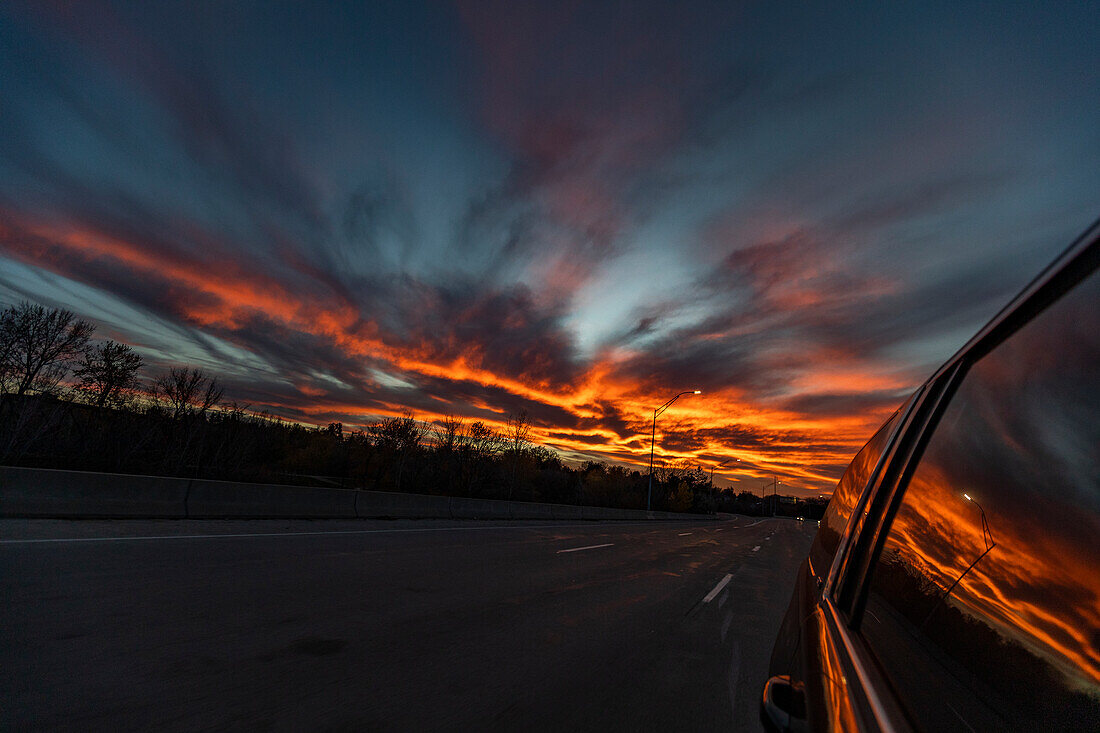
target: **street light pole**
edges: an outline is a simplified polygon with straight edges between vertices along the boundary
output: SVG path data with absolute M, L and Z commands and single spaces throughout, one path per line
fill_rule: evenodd
M 931 618 L 933 614 L 938 608 L 951 594 L 962 580 L 996 545 L 991 533 L 984 510 L 979 503 L 966 493 L 962 496 L 968 501 L 975 504 L 979 508 L 982 529 L 983 541 L 985 548 L 983 552 L 978 555 L 976 559 L 967 566 L 942 595 L 926 616 L 919 628 L 923 628 Z
M 979 503 L 964 492 L 963 497 L 978 507 L 980 514 L 983 536 L 983 542 L 986 548 L 986 552 L 989 552 L 995 545 L 987 520 L 984 510 Z
M 735 459 L 728 459 L 712 467 L 710 473 L 710 477 L 708 481 L 712 495 L 712 504 L 716 504 L 716 497 L 715 488 L 713 484 L 713 476 L 716 469 L 724 466 L 734 460 L 740 462 L 740 458 Z
M 679 397 L 688 394 L 701 394 L 701 390 L 690 390 L 679 393 L 654 410 L 651 434 L 651 455 L 648 486 L 647 501 L 647 511 L 651 510 L 652 486 L 655 440 L 655 427 L 657 417 L 670 407 Z
M 777 485 L 781 483 L 774 475 L 773 479 L 770 483 L 773 487 L 772 517 L 776 516 L 775 515 L 776 495 Z M 769 483 L 765 483 L 761 488 L 762 503 L 765 501 L 766 497 L 765 491 Z
M 712 467 L 710 474 L 710 483 L 714 482 L 713 481 L 713 476 L 716 469 L 724 466 L 730 462 L 734 460 L 740 462 L 740 458 L 735 459 L 729 459 Z

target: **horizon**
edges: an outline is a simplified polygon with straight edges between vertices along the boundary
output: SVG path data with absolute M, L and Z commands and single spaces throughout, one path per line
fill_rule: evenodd
M 149 374 L 182 364 L 204 368 L 225 385 L 226 398 L 301 424 L 359 426 L 408 411 L 427 423 L 449 415 L 497 426 L 526 409 L 533 439 L 573 461 L 601 460 L 647 471 L 653 411 L 674 394 L 689 389 L 656 423 L 656 467 L 687 461 L 711 470 L 719 487 L 753 491 L 776 475 L 794 497 L 828 494 L 857 450 L 895 408 L 1097 218 L 1100 110 L 1089 90 L 1100 87 L 1099 7 L 922 8 L 648 3 L 584 8 L 494 3 L 380 3 L 364 9 L 205 5 L 193 14 L 157 3 L 54 5 L 12 2 L 0 13 L 0 308 L 24 300 L 72 310 L 142 355 Z

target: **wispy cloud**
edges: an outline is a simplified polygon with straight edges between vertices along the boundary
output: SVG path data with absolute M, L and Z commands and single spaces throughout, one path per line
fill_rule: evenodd
M 744 489 L 775 473 L 808 491 L 827 490 L 873 427 L 938 363 L 1095 215 L 1097 112 L 1073 92 L 1097 74 L 1076 62 L 1096 44 L 1066 30 L 1087 25 L 1065 19 L 1020 59 L 960 67 L 966 48 L 935 42 L 948 24 L 1000 59 L 979 17 L 875 19 L 875 26 L 775 7 L 473 3 L 365 7 L 351 11 L 217 8 L 186 16 L 167 6 L 13 4 L 0 10 L 0 301 L 29 297 L 99 314 L 105 333 L 133 342 L 157 366 L 198 358 L 223 376 L 232 397 L 301 421 L 357 423 L 410 408 L 427 421 L 451 414 L 495 423 L 526 409 L 538 438 L 572 455 L 647 464 L 653 404 L 684 388 L 705 392 L 677 403 L 656 426 L 658 462 L 742 460 L 722 475 Z M 927 64 L 916 48 L 950 71 L 936 77 L 906 71 Z M 1013 96 L 999 92 L 998 73 L 1018 68 Z M 1016 8 L 1005 22 L 1027 26 L 1027 12 Z M 1057 51 L 1068 37 L 1078 53 Z

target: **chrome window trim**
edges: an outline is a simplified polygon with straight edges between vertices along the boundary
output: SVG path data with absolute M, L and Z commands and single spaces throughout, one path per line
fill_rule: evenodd
M 909 400 L 909 409 L 900 415 L 887 441 L 850 514 L 838 547 L 830 564 L 827 576 L 822 588 L 822 596 L 831 598 L 833 589 L 838 585 L 841 569 L 845 562 L 854 531 L 861 516 L 875 491 L 868 490 L 875 486 L 892 456 L 892 452 L 899 438 L 909 427 L 908 422 L 915 411 L 924 402 L 927 384 L 919 386 Z
M 858 627 L 862 616 L 862 600 L 865 595 L 867 579 L 881 550 L 884 528 L 890 528 L 912 472 L 923 453 L 924 444 L 938 425 L 939 417 L 953 398 L 955 390 L 965 376 L 967 370 L 965 361 L 957 361 L 924 385 L 924 392 L 912 411 L 912 420 L 894 447 L 880 484 L 873 493 L 872 502 L 877 503 L 878 515 L 872 517 L 853 540 L 861 551 L 856 558 L 851 553 L 844 559 L 857 563 L 854 567 L 846 564 L 838 581 L 844 601 L 849 627 Z
M 869 663 L 864 654 L 863 650 L 858 648 L 858 644 L 844 622 L 843 615 L 829 599 L 822 599 L 820 604 L 831 632 L 838 636 L 862 691 L 870 708 L 876 724 L 883 733 L 904 733 L 911 730 L 907 722 L 896 714 L 891 714 L 884 703 L 875 683 L 868 671 Z M 845 695 L 851 696 L 851 685 L 845 678 Z

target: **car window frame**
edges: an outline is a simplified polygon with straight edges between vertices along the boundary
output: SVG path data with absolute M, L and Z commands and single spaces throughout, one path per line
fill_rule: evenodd
M 847 529 L 833 561 L 819 606 L 844 649 L 858 686 L 880 729 L 888 732 L 913 729 L 890 684 L 878 667 L 871 647 L 859 631 L 873 569 L 879 557 L 911 479 L 940 420 L 972 366 L 1100 268 L 1100 220 L 1096 221 L 923 384 L 907 413 L 896 428 L 849 519 Z
M 1100 268 L 1100 219 L 1084 233 L 928 380 L 924 397 L 913 411 L 914 418 L 895 444 L 897 449 L 882 474 L 883 478 L 872 499 L 869 516 L 872 521 L 853 539 L 854 549 L 848 556 L 859 562 L 854 568 L 850 565 L 841 581 L 840 608 L 846 612 L 849 627 L 858 629 L 865 603 L 870 572 L 877 561 L 911 478 L 923 456 L 924 450 L 938 426 L 940 419 L 973 365 L 1010 338 Z
M 876 463 L 858 496 L 848 517 L 841 539 L 830 563 L 822 589 L 822 596 L 831 600 L 840 581 L 845 575 L 850 548 L 853 538 L 859 535 L 866 515 L 868 503 L 872 503 L 880 485 L 880 479 L 890 462 L 891 457 L 900 437 L 906 433 L 908 423 L 915 407 L 920 403 L 924 390 L 923 384 L 906 401 L 896 412 L 897 420 Z M 888 420 L 894 419 L 894 414 Z

